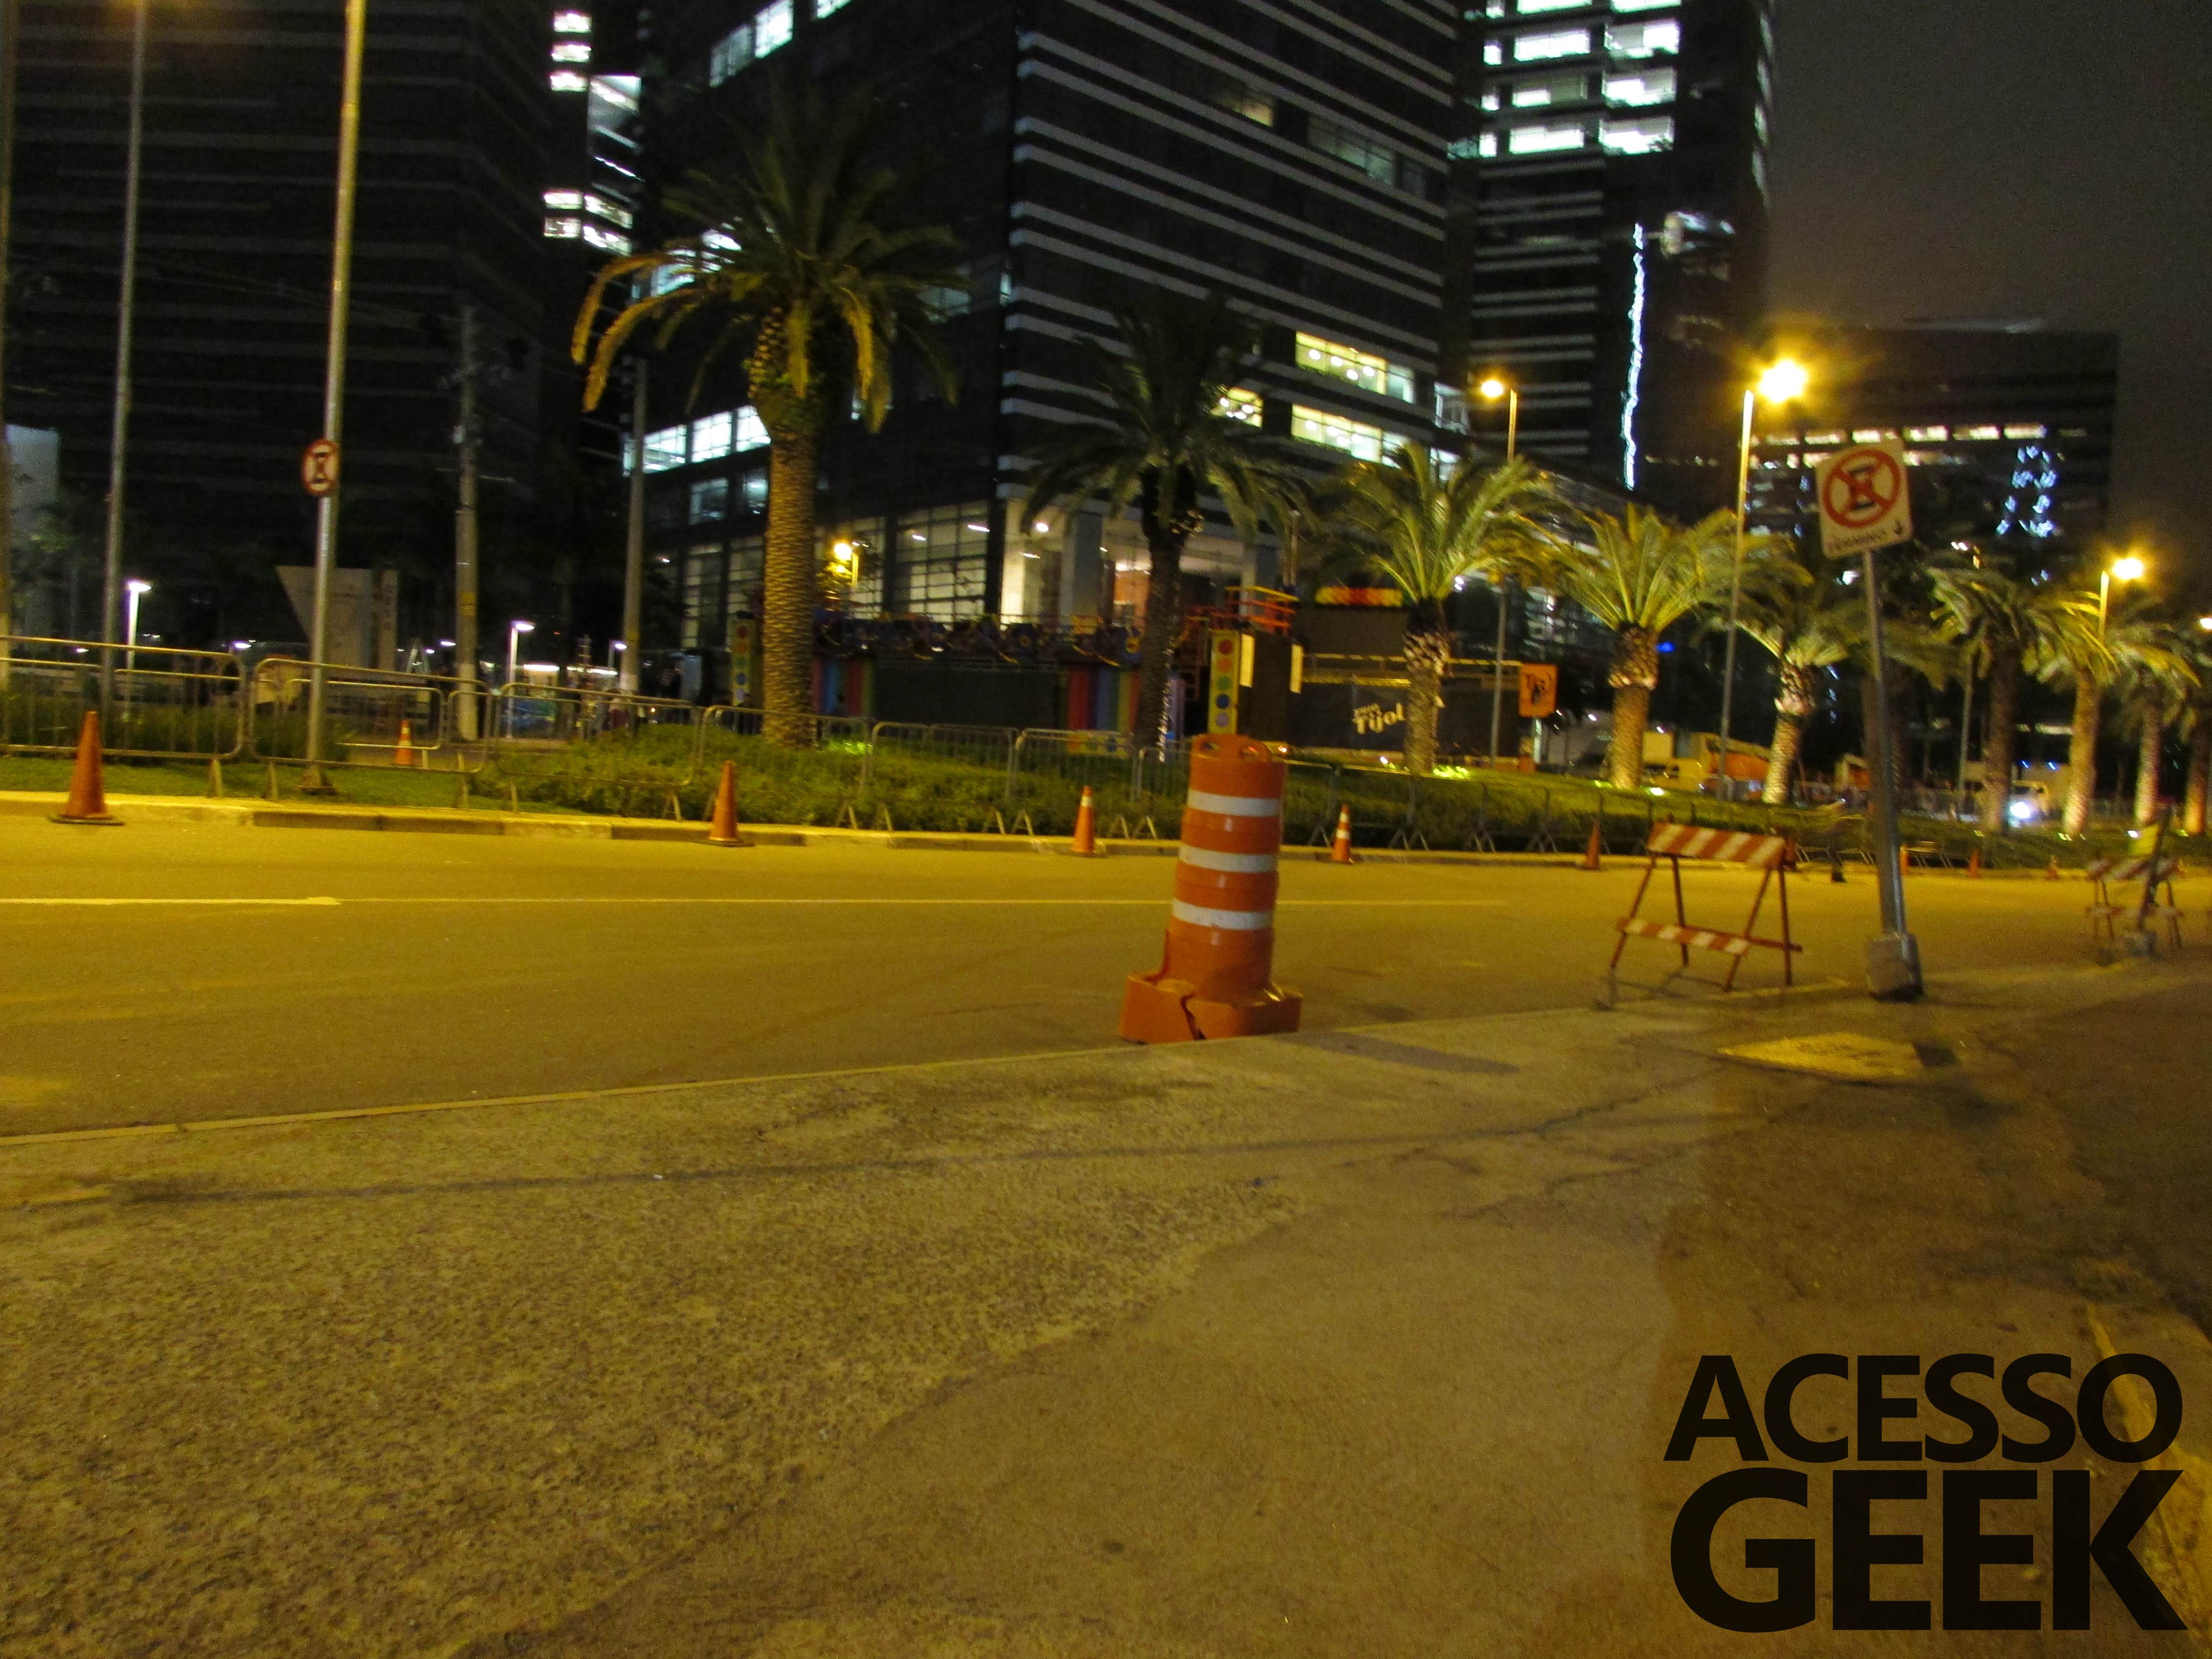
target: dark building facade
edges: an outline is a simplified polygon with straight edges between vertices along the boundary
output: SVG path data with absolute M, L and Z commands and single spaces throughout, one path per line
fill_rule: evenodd
M 1917 532 L 1923 542 L 2001 543 L 2045 557 L 2086 545 L 2105 531 L 2109 514 L 2112 433 L 2118 389 L 2118 337 L 2106 333 L 2049 331 L 2032 320 L 1996 319 L 1886 328 L 1828 329 L 1800 336 L 1790 343 L 1816 369 L 1804 402 L 1790 407 L 1786 424 L 1767 411 L 1757 443 L 1751 498 L 1753 522 L 1777 530 L 1793 530 L 1813 521 L 1813 473 L 1822 455 L 1847 442 L 1901 440 L 1906 447 Z
M 972 293 L 949 300 L 946 333 L 960 372 L 960 398 L 948 404 L 918 374 L 902 375 L 881 435 L 846 422 L 827 445 L 823 533 L 861 550 L 850 609 L 957 619 L 1128 619 L 1140 599 L 1147 557 L 1134 525 L 1080 512 L 1022 523 L 1017 512 L 1039 437 L 1097 409 L 1083 341 L 1114 331 L 1112 312 L 1145 287 L 1228 294 L 1261 324 L 1264 353 L 1231 412 L 1309 448 L 1317 471 L 1402 440 L 1437 441 L 1435 386 L 1456 9 L 1435 0 L 1288 9 L 1249 0 L 974 0 L 954 8 L 930 0 L 692 0 L 658 8 L 648 49 L 647 148 L 669 164 L 710 164 L 730 153 L 731 132 L 779 79 L 879 91 L 901 157 L 921 163 L 908 204 L 915 218 L 947 223 L 963 240 Z M 686 645 L 720 645 L 759 581 L 766 497 L 765 437 L 734 375 L 687 407 L 684 375 L 659 376 L 647 449 L 655 554 L 683 569 Z M 1272 575 L 1272 549 L 1246 546 L 1218 520 L 1193 542 L 1188 566 L 1197 580 L 1229 583 Z
M 1521 387 L 1521 446 L 1531 457 L 1688 514 L 1733 502 L 1736 403 L 1765 303 L 1767 228 L 1766 147 L 1773 117 L 1771 3 L 1765 0 L 1470 0 L 1462 75 L 1462 125 L 1454 143 L 1453 322 L 1465 331 L 1447 345 L 1456 383 L 1496 371 Z M 1472 420 L 1492 443 L 1503 433 L 1504 410 L 1475 408 Z
M 273 569 L 312 559 L 313 510 L 298 479 L 301 449 L 319 433 L 342 57 L 343 0 L 150 0 L 133 402 L 128 457 L 126 564 L 156 580 L 150 624 L 167 637 L 206 642 L 241 634 L 298 637 Z M 451 599 L 454 374 L 462 306 L 473 307 L 483 350 L 479 392 L 488 515 L 525 510 L 540 440 L 540 380 L 556 307 L 577 274 L 549 263 L 542 200 L 557 137 L 544 0 L 411 0 L 369 6 L 339 562 L 397 568 L 416 631 L 437 631 Z M 8 399 L 11 420 L 59 430 L 63 488 L 95 503 L 107 489 L 123 219 L 131 8 L 91 0 L 27 0 L 24 7 Z M 95 574 L 70 623 L 77 632 L 98 629 Z

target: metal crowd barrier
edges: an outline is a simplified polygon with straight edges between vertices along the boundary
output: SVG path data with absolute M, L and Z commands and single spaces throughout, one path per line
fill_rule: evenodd
M 235 653 L 12 635 L 0 638 L 0 659 L 7 670 L 0 684 L 0 753 L 73 754 L 86 709 L 102 709 L 102 748 L 109 757 L 149 759 L 204 760 L 233 758 L 240 753 L 250 728 L 240 696 L 245 665 Z

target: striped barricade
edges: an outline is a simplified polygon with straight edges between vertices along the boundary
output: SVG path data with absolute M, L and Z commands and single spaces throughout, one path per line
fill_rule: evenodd
M 1653 825 L 1645 848 L 1649 860 L 1629 915 L 1617 922 L 1618 936 L 1607 974 L 1614 973 L 1629 939 L 1647 939 L 1676 946 L 1686 970 L 1692 949 L 1712 951 L 1729 958 L 1722 988 L 1729 990 L 1743 959 L 1754 946 L 1781 951 L 1784 985 L 1792 984 L 1793 956 L 1803 948 L 1790 939 L 1786 877 L 1796 859 L 1790 838 L 1664 823 Z M 1739 932 L 1698 927 L 1686 921 L 1681 879 L 1681 862 L 1685 858 L 1740 865 L 1762 872 L 1746 923 Z M 1657 864 L 1662 857 L 1669 861 L 1677 915 L 1672 921 L 1642 918 L 1639 912 Z M 1761 938 L 1754 930 L 1770 887 L 1778 894 L 1781 921 L 1780 939 Z
M 2164 921 L 2172 946 L 2181 948 L 2180 911 L 2172 886 L 2181 867 L 2179 860 L 2148 854 L 2125 857 L 2114 856 L 2094 860 L 2084 869 L 2095 889 L 2095 898 L 2087 908 L 2094 938 L 2116 941 L 2116 923 L 2121 917 L 2140 917 L 2139 927 L 2152 932 L 2159 920 Z M 2124 902 L 2114 898 L 2112 888 L 2137 882 L 2144 884 L 2139 898 Z
M 1119 1030 L 1123 1038 L 1149 1044 L 1297 1030 L 1302 1000 L 1272 983 L 1272 955 L 1283 796 L 1287 770 L 1282 750 L 1243 737 L 1209 735 L 1190 744 L 1190 781 L 1161 969 L 1128 977 Z

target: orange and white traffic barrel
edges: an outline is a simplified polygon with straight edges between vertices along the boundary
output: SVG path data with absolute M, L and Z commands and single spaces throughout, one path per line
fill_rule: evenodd
M 1151 1043 L 1290 1032 L 1298 1029 L 1302 999 L 1271 982 L 1282 805 L 1287 772 L 1284 750 L 1245 738 L 1209 735 L 1191 744 L 1191 783 L 1182 821 L 1172 906 L 1160 970 L 1128 978 L 1120 1028 L 1124 1039 Z

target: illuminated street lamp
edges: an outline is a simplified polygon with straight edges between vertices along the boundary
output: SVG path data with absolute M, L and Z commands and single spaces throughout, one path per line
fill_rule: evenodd
M 132 672 L 135 667 L 135 649 L 138 635 L 138 621 L 141 600 L 143 595 L 152 591 L 152 584 L 142 580 L 133 579 L 124 584 L 126 611 L 124 707 L 127 716 L 131 700 Z
M 516 619 L 510 623 L 509 647 L 507 654 L 507 684 L 510 690 L 517 680 L 519 670 L 519 641 L 521 635 L 534 631 L 534 623 Z
M 1503 661 L 1507 641 L 1506 586 L 1501 581 L 1497 586 L 1498 613 L 1494 661 L 1493 702 L 1490 733 L 1490 759 L 1493 767 L 1498 760 L 1502 725 Z M 1508 416 L 1506 459 L 1509 465 L 1516 456 L 1519 395 L 1517 385 L 1494 373 L 1485 376 L 1474 389 L 1485 401 L 1494 403 L 1502 398 L 1506 400 Z
M 1741 576 L 1747 535 L 1747 494 L 1755 404 L 1759 398 L 1778 405 L 1801 398 L 1809 385 L 1810 373 L 1802 365 L 1785 357 L 1767 367 L 1744 392 L 1741 429 L 1735 546 L 1731 566 L 1728 626 L 1724 644 L 1723 687 L 1718 735 L 1721 794 L 1732 799 L 1733 783 L 1729 772 L 1737 632 L 1740 611 Z
M 2114 582 L 2129 583 L 2142 580 L 2146 573 L 2145 562 L 2139 556 L 2130 555 L 2113 561 L 2100 574 L 2099 594 L 2099 614 L 2100 637 L 2106 630 L 2108 616 L 2110 592 Z M 2200 619 L 2200 625 L 2203 625 L 2204 619 Z

